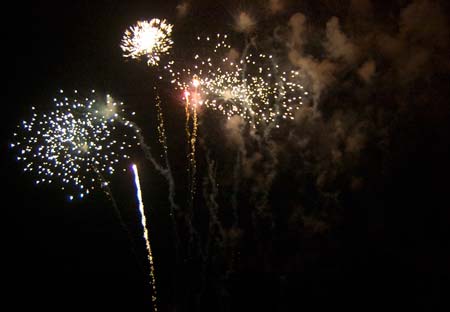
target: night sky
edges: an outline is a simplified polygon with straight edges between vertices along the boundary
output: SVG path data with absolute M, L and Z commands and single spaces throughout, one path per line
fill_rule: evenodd
M 137 112 L 133 119 L 158 160 L 163 151 L 158 141 L 154 86 L 160 95 L 165 122 L 170 164 L 175 186 L 175 230 L 170 214 L 168 183 L 138 148 L 130 155 L 139 168 L 156 270 L 158 311 L 310 311 L 340 309 L 364 311 L 399 310 L 439 311 L 449 300 L 447 288 L 450 280 L 450 187 L 450 48 L 449 1 L 415 0 L 377 1 L 372 0 L 319 1 L 271 0 L 239 1 L 178 0 L 158 1 L 17 1 L 4 11 L 3 28 L 4 73 L 7 94 L 3 104 L 1 159 L 2 173 L 2 305 L 11 310 L 41 309 L 45 311 L 90 310 L 152 311 L 148 264 L 131 171 L 119 172 L 110 179 L 120 216 L 100 188 L 84 199 L 70 202 L 56 185 L 34 185 L 34 175 L 24 171 L 10 146 L 17 123 L 29 117 L 31 105 L 41 112 L 51 109 L 52 98 L 60 90 L 96 90 L 124 102 L 126 110 Z M 125 29 L 139 20 L 158 17 L 174 24 L 173 51 L 179 60 L 192 61 L 188 56 L 196 52 L 196 35 L 229 34 L 234 49 L 241 54 L 247 37 L 255 50 L 276 54 L 281 68 L 301 71 L 303 84 L 310 94 L 293 120 L 281 123 L 280 129 L 252 131 L 245 122 L 236 118 L 229 120 L 215 111 L 204 109 L 199 115 L 196 192 L 192 208 L 188 205 L 187 146 L 184 128 L 184 104 L 180 94 L 166 81 L 157 80 L 161 69 L 147 66 L 146 62 L 124 59 L 119 45 Z

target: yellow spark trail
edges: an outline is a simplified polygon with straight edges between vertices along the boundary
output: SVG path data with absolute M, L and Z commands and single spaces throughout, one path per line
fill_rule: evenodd
M 159 96 L 160 95 L 157 95 L 156 100 L 157 116 L 158 124 L 157 128 L 158 132 L 158 139 L 160 143 L 163 147 L 165 156 L 167 157 L 168 148 L 167 146 L 164 122 L 164 120 L 161 105 L 161 100 Z
M 191 102 L 189 98 L 191 95 L 189 91 L 185 90 L 184 94 L 185 100 L 185 109 L 186 119 L 185 128 L 188 144 L 189 149 L 188 154 L 188 160 L 189 162 L 187 171 L 188 171 L 189 184 L 190 198 L 190 204 L 192 205 L 195 194 L 196 170 L 196 145 L 198 126 L 198 118 L 196 105 L 195 101 Z M 192 111 L 192 133 L 191 130 L 191 109 Z M 198 95 L 197 94 L 197 86 L 194 86 L 196 90 L 194 96 Z
M 195 104 L 192 106 L 193 112 L 193 126 L 192 133 L 190 141 L 191 145 L 191 154 L 190 158 L 191 164 L 191 201 L 193 201 L 193 198 L 195 194 L 196 176 L 196 144 L 198 125 L 198 121 L 196 105 Z
M 146 248 L 148 253 L 148 257 L 150 268 L 150 274 L 152 290 L 152 301 L 153 311 L 157 311 L 157 307 L 156 302 L 157 298 L 156 285 L 155 270 L 154 268 L 153 257 L 150 244 L 149 233 L 146 224 L 147 224 L 146 219 L 142 197 L 139 178 L 137 166 L 134 163 L 132 167 L 134 173 L 136 189 L 136 195 L 138 199 L 139 205 L 139 209 L 141 217 L 141 223 L 143 227 L 144 233 L 143 237 L 144 237 L 146 244 Z

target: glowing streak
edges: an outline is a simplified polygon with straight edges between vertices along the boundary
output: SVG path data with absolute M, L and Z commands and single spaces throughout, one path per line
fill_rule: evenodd
M 166 178 L 169 185 L 169 189 L 170 215 L 175 236 L 175 251 L 178 257 L 179 240 L 178 235 L 175 218 L 175 212 L 178 208 L 174 201 L 175 191 L 175 186 L 171 171 L 168 154 L 167 138 L 166 138 L 164 122 L 163 113 L 161 105 L 161 99 L 157 93 L 155 105 L 157 109 L 157 118 L 158 124 L 157 128 L 158 132 L 158 139 L 164 150 L 164 158 L 166 166 L 164 171 L 164 175 Z
M 185 114 L 186 118 L 185 125 L 185 129 L 186 135 L 188 140 L 190 140 L 191 135 L 190 130 L 190 124 L 189 126 L 190 120 L 190 103 L 189 96 L 190 98 L 190 94 L 187 90 L 184 92 L 185 102 Z M 189 141 L 188 144 L 190 147 Z
M 197 109 L 195 103 L 193 106 L 192 104 L 193 114 L 193 128 L 191 137 L 190 141 L 191 147 L 191 154 L 190 158 L 191 162 L 191 201 L 193 201 L 193 197 L 195 196 L 196 186 L 196 144 L 198 125 Z
M 141 223 L 143 227 L 144 234 L 143 236 L 145 240 L 146 244 L 146 248 L 148 253 L 148 257 L 150 268 L 150 274 L 152 289 L 152 299 L 153 311 L 157 311 L 156 301 L 157 297 L 156 286 L 156 282 L 154 266 L 152 253 L 151 249 L 149 236 L 149 232 L 146 225 L 147 223 L 145 215 L 144 206 L 141 192 L 140 183 L 137 166 L 133 163 L 132 168 L 134 173 L 136 189 L 136 194 L 139 204 L 139 208 L 141 219 Z
M 193 200 L 195 195 L 196 171 L 196 143 L 198 127 L 198 118 L 196 104 L 198 100 L 198 95 L 197 88 L 195 88 L 195 93 L 192 95 L 189 91 L 185 90 L 184 94 L 185 102 L 185 113 L 186 117 L 185 128 L 187 138 L 188 148 L 189 148 L 188 155 L 188 160 L 189 164 L 187 169 L 189 178 L 190 204 L 192 205 Z M 190 123 L 191 121 L 191 109 L 192 111 L 192 133 Z M 192 96 L 194 101 L 193 102 L 189 101 Z M 194 79 L 193 85 L 195 81 Z

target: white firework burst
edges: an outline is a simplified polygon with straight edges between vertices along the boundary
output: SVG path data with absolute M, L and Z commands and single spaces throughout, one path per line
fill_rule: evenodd
M 121 43 L 121 48 L 124 52 L 123 56 L 132 58 L 133 59 L 138 59 L 143 56 L 147 58 L 147 64 L 153 66 L 158 65 L 162 55 L 168 54 L 172 46 L 173 42 L 171 36 L 173 25 L 169 24 L 164 20 L 156 19 L 156 18 L 149 21 L 139 21 L 133 26 L 126 30 Z

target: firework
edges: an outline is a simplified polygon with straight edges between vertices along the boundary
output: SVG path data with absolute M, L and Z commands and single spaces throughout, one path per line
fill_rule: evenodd
M 102 99 L 93 90 L 88 97 L 83 97 L 75 90 L 71 96 L 65 96 L 61 89 L 59 96 L 54 98 L 54 108 L 48 113 L 37 113 L 34 107 L 31 121 L 22 121 L 14 135 L 16 142 L 10 145 L 19 152 L 17 159 L 25 163 L 24 171 L 32 172 L 37 176 L 35 184 L 61 182 L 61 188 L 69 193 L 69 199 L 82 198 L 98 186 L 105 188 L 108 184 L 107 176 L 112 175 L 121 161 L 129 158 L 128 152 L 136 145 L 138 145 L 136 131 L 132 126 L 123 116 L 123 103 L 117 103 L 108 95 Z
M 150 267 L 150 274 L 152 289 L 152 299 L 153 311 L 157 311 L 156 301 L 157 297 L 156 292 L 156 283 L 155 272 L 152 253 L 149 236 L 149 232 L 147 228 L 147 224 L 142 196 L 138 171 L 137 166 L 133 163 L 132 168 L 135 178 L 136 194 L 139 204 L 139 210 L 144 233 L 143 237 L 144 237 L 146 243 L 147 255 Z
M 196 174 L 196 144 L 198 128 L 197 101 L 198 103 L 198 90 L 197 88 L 200 82 L 195 77 L 192 82 L 194 86 L 194 91 L 192 94 L 188 91 L 186 89 L 184 93 L 185 103 L 185 117 L 186 115 L 185 128 L 186 134 L 189 151 L 188 154 L 188 163 L 189 161 L 188 170 L 190 200 L 189 202 L 192 207 L 195 194 Z M 191 96 L 193 101 L 191 103 Z
M 164 20 L 156 19 L 156 18 L 149 21 L 139 21 L 133 26 L 126 30 L 120 46 L 124 53 L 123 57 L 129 57 L 133 59 L 138 59 L 142 57 L 146 57 L 148 66 L 153 66 L 158 65 L 162 55 L 168 54 L 172 46 L 171 34 L 173 25 L 169 24 Z
M 227 42 L 227 36 L 218 34 L 214 37 L 197 37 L 198 47 L 205 43 L 213 48 L 207 48 L 202 55 L 197 54 L 193 57 L 192 66 L 176 70 L 176 64 L 172 61 L 165 67 L 172 83 L 179 90 L 190 96 L 190 101 L 192 105 L 204 106 L 221 112 L 229 118 L 238 115 L 254 125 L 274 123 L 278 127 L 281 119 L 293 119 L 295 110 L 299 109 L 302 103 L 302 96 L 306 95 L 302 85 L 298 83 L 300 79 L 298 71 L 282 71 L 272 55 L 262 53 L 255 55 L 250 53 L 243 56 L 239 61 L 234 61 L 227 57 L 233 49 Z

